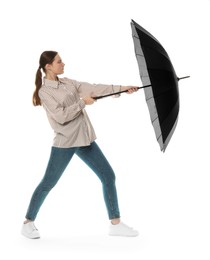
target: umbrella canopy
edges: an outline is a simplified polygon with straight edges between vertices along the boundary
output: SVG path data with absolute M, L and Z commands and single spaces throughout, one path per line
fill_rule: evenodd
M 147 104 L 157 140 L 160 146 L 162 152 L 165 150 L 173 134 L 177 124 L 179 109 L 179 98 L 178 81 L 179 79 L 176 75 L 175 71 L 168 55 L 165 50 L 155 37 L 135 22 L 132 19 L 131 25 L 135 51 L 140 73 L 140 75 L 143 85 L 152 85 L 144 89 Z
M 146 100 L 151 118 L 152 125 L 153 125 L 157 140 L 160 146 L 161 151 L 165 151 L 166 148 L 173 134 L 177 124 L 179 109 L 179 98 L 178 81 L 181 79 L 188 78 L 189 76 L 178 78 L 168 55 L 166 51 L 155 37 L 134 21 L 132 20 L 131 24 L 132 30 L 133 41 L 141 79 L 144 86 L 138 88 L 144 88 Z M 127 90 L 109 94 L 102 96 L 95 97 L 93 98 L 98 99 L 125 92 L 127 92 Z

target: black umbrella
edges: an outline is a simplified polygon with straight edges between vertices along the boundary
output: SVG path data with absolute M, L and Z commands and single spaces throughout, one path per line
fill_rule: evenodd
M 158 40 L 138 24 L 132 20 L 131 25 L 136 57 L 138 63 L 141 79 L 144 86 L 139 88 L 145 88 L 145 92 L 146 100 L 150 114 L 151 120 L 155 131 L 156 137 L 162 151 L 164 152 L 175 130 L 178 118 L 179 108 L 179 101 L 178 80 L 189 77 L 178 78 L 168 55 Z M 96 99 L 108 96 L 111 94 L 104 96 L 96 97 Z M 118 93 L 114 93 L 110 95 L 117 94 Z
M 151 87 L 145 89 L 145 95 L 152 123 L 155 131 L 156 137 L 159 143 L 161 150 L 164 152 L 175 130 L 178 118 L 179 108 L 179 101 L 178 80 L 189 77 L 178 78 L 169 57 L 167 53 L 157 39 L 134 21 L 132 19 L 131 25 L 136 57 L 139 67 L 140 74 L 143 85 L 147 85 L 151 84 Z

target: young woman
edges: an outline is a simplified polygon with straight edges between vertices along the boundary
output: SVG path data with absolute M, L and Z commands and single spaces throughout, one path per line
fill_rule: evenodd
M 138 236 L 138 231 L 134 230 L 121 222 L 115 183 L 115 175 L 110 165 L 95 141 L 96 138 L 94 130 L 88 117 L 85 110 L 85 106 L 94 104 L 95 100 L 93 97 L 100 95 L 116 92 L 120 90 L 128 90 L 128 94 L 137 91 L 137 87 L 128 86 L 126 87 L 99 84 L 95 85 L 66 78 L 58 78 L 58 76 L 64 72 L 64 64 L 57 52 L 51 51 L 46 51 L 41 54 L 35 82 L 36 88 L 33 95 L 33 103 L 35 106 L 42 105 L 46 111 L 49 122 L 55 133 L 55 136 L 47 168 L 43 178 L 35 190 L 32 196 L 26 215 L 26 219 L 23 224 L 22 229 L 22 234 L 28 238 L 36 239 L 40 237 L 39 232 L 34 224 L 36 217 L 41 206 L 51 189 L 55 186 L 74 154 L 80 157 L 96 174 L 102 183 L 104 199 L 108 214 L 108 216 L 111 221 L 109 229 L 109 235 L 118 236 Z M 42 80 L 42 74 L 41 69 L 46 74 Z

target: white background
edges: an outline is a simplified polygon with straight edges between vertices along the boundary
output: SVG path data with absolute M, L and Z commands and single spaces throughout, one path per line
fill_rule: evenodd
M 209 50 L 210 0 L 204 0 L 118 0 L 74 0 L 32 0 L 7 0 L 0 3 L 1 60 L 0 64 L 1 78 L 1 129 L 1 174 L 0 191 L 1 259 L 65 259 L 143 259 L 199 259 L 206 260 L 210 258 L 209 245 L 210 224 L 209 153 L 210 140 L 209 107 Z M 42 235 L 40 240 L 28 240 L 20 235 L 20 230 L 32 192 L 44 174 L 48 159 L 53 136 L 44 111 L 41 107 L 36 108 L 32 106 L 31 99 L 34 88 L 34 80 L 40 54 L 46 50 L 57 50 L 65 63 L 65 76 L 75 79 L 92 83 L 131 85 L 141 85 L 132 39 L 130 23 L 131 18 L 155 36 L 162 44 L 170 56 L 178 76 L 191 75 L 190 79 L 180 81 L 180 114 L 177 128 L 165 153 L 161 153 L 151 124 L 143 90 L 131 95 L 124 94 L 120 99 L 108 98 L 100 101 L 86 109 L 98 135 L 98 142 L 114 169 L 117 177 L 117 186 L 122 220 L 140 231 L 142 237 L 132 238 L 113 238 L 107 236 L 108 220 L 103 200 L 100 182 L 84 164 L 75 157 L 57 186 L 49 195 L 40 211 L 36 223 Z

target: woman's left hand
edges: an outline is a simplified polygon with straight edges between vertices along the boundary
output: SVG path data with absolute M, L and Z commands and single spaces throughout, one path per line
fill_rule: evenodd
M 138 87 L 134 86 L 125 86 L 127 87 L 122 87 L 122 90 L 127 90 L 127 93 L 130 94 L 134 93 L 134 92 L 138 91 Z

